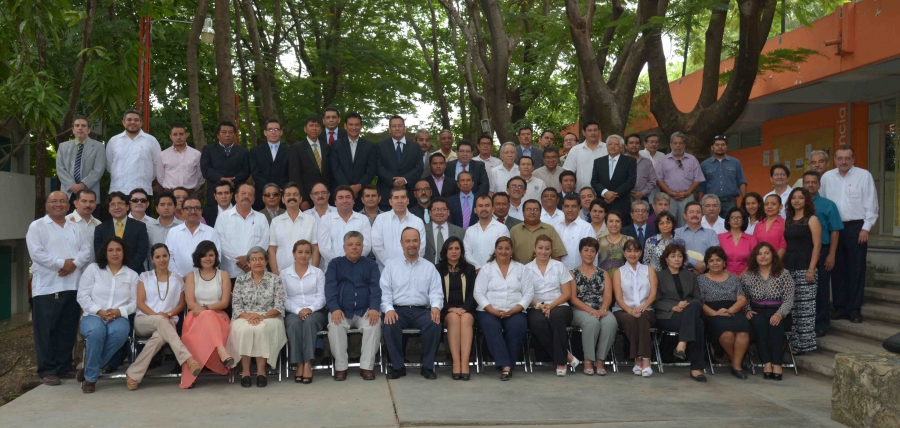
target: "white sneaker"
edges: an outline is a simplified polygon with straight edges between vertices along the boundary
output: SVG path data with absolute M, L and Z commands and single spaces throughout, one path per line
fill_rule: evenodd
M 641 376 L 642 374 L 642 369 L 639 365 L 635 365 L 633 369 L 633 373 L 638 376 Z
M 641 375 L 646 378 L 649 377 L 651 377 L 653 373 L 652 369 L 649 367 L 643 369 Z

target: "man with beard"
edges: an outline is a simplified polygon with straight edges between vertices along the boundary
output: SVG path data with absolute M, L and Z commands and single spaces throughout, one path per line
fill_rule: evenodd
M 129 110 L 124 113 L 122 124 L 125 129 L 122 133 L 110 138 L 106 145 L 106 166 L 110 173 L 110 193 L 118 191 L 126 194 L 137 188 L 148 189 L 152 196 L 152 184 L 156 176 L 157 163 L 161 152 L 161 148 L 156 138 L 141 129 L 142 121 L 141 114 L 136 110 Z
M 430 213 L 430 206 L 433 193 L 433 189 L 427 180 L 418 180 L 414 189 L 414 193 L 416 200 L 416 204 L 408 207 L 408 211 L 426 223 L 431 222 Z
M 75 210 L 66 217 L 66 221 L 73 224 L 78 228 L 82 238 L 90 246 L 90 254 L 89 261 L 94 262 L 95 257 L 93 243 L 94 231 L 101 223 L 98 219 L 92 216 L 92 214 L 96 208 L 97 201 L 97 196 L 91 188 L 85 188 L 75 193 Z
M 674 213 L 683 212 L 688 203 L 694 201 L 694 192 L 705 180 L 702 170 L 698 161 L 693 155 L 685 152 L 685 135 L 680 132 L 674 132 L 669 139 L 672 152 L 662 158 L 656 165 L 657 181 L 660 191 L 670 196 L 670 210 Z M 684 219 L 678 218 L 678 226 L 684 226 Z

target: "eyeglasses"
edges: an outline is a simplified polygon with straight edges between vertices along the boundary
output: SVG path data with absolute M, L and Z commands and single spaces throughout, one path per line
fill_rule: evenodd
M 646 209 L 635 209 L 631 211 L 634 213 L 647 213 L 650 211 Z
M 541 209 L 539 208 L 527 208 L 523 210 L 526 212 L 540 212 Z
M 202 209 L 202 207 L 198 206 L 191 206 L 187 207 L 187 206 L 182 208 L 183 211 L 201 211 Z
M 148 203 L 149 201 L 148 199 L 144 198 L 135 198 L 130 200 L 131 203 Z
M 280 193 L 264 193 L 264 196 L 267 197 L 276 197 L 280 196 Z
M 509 185 L 508 187 L 511 189 L 515 189 L 520 190 L 525 188 L 525 186 L 523 185 Z
M 124 206 L 127 204 L 124 202 L 119 201 L 121 202 L 110 202 L 109 205 L 111 207 L 117 207 Z
M 282 130 L 279 128 L 267 128 L 266 131 L 269 132 L 276 132 Z
M 677 166 L 681 169 L 684 170 L 684 166 L 683 165 L 682 160 L 680 160 L 676 159 Z
M 432 208 L 430 211 L 433 213 L 444 213 L 449 211 L 449 209 L 447 208 Z
M 423 188 L 416 188 L 415 191 L 418 192 L 425 192 L 430 190 L 430 187 L 425 187 Z
M 743 217 L 741 216 L 733 216 L 728 220 L 733 221 L 743 221 Z
M 311 195 L 314 196 L 325 196 L 329 193 L 326 191 L 319 191 L 317 192 L 312 192 Z

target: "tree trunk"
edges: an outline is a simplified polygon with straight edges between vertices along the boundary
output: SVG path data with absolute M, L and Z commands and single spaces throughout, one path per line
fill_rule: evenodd
M 188 107 L 195 150 L 202 150 L 206 143 L 200 107 L 200 101 L 198 77 L 199 73 L 198 61 L 199 39 L 208 9 L 208 0 L 198 0 L 197 10 L 192 22 L 187 43 L 187 61 L 186 61 L 188 80 Z
M 244 118 L 247 126 L 249 139 L 256 144 L 262 144 L 260 137 L 256 133 L 251 114 L 248 91 L 248 79 L 245 59 L 243 54 L 241 28 L 242 27 L 240 14 L 236 14 L 235 19 L 236 26 L 235 31 L 237 35 L 236 40 L 236 51 L 240 73 L 241 89 L 241 98 L 245 100 Z M 236 7 L 239 0 L 235 0 Z
M 234 122 L 236 118 L 235 105 L 235 95 L 232 58 L 230 6 L 229 0 L 215 0 L 215 35 L 214 40 L 217 77 L 217 98 L 219 110 L 218 120 Z
M 83 51 L 91 47 L 91 38 L 95 12 L 96 8 L 96 0 L 88 0 L 86 6 L 86 17 L 83 23 L 81 48 L 83 53 L 79 56 L 75 69 L 73 77 L 73 85 L 69 100 L 67 109 L 59 130 L 69 129 L 72 125 L 73 120 L 78 101 L 80 97 L 80 91 L 83 79 L 84 70 L 89 57 L 87 53 Z M 55 148 L 67 139 L 67 135 L 57 138 L 53 142 Z
M 269 73 L 267 70 L 267 65 L 263 58 L 259 32 L 257 23 L 257 19 L 252 7 L 250 0 L 240 0 L 242 6 L 250 40 L 250 46 L 254 61 L 254 74 L 259 85 L 260 95 L 260 109 L 258 113 L 261 121 L 276 117 L 272 89 L 272 85 L 269 79 Z

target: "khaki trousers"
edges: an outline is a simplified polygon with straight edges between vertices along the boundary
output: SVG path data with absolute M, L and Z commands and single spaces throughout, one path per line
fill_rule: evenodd
M 142 380 L 147 370 L 152 358 L 165 344 L 169 344 L 174 353 L 179 364 L 183 365 L 191 356 L 190 352 L 186 349 L 177 333 L 173 324 L 167 319 L 159 315 L 146 316 L 135 316 L 134 326 L 136 337 L 151 335 L 144 348 L 128 369 L 126 373 L 130 378 L 138 382 Z
M 328 336 L 332 354 L 335 360 L 334 365 L 336 371 L 344 371 L 348 369 L 348 344 L 347 335 L 350 328 L 358 328 L 362 333 L 362 338 L 360 362 L 360 368 L 366 370 L 373 370 L 376 355 L 378 351 L 382 333 L 382 324 L 380 318 L 375 325 L 371 325 L 365 317 L 355 316 L 350 320 L 345 316 L 340 324 L 334 324 L 331 319 L 332 315 L 328 314 Z

